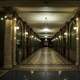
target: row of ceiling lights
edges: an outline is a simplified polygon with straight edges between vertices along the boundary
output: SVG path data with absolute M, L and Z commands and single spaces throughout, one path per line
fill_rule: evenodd
M 62 37 L 60 34 L 59 36 L 51 40 L 54 41 L 62 38 Z M 65 32 L 64 35 L 67 36 L 68 36 L 68 32 Z M 78 27 L 75 27 L 72 29 L 77 30 L 78 30 Z M 80 38 L 75 38 L 78 40 Z
M 50 32 L 50 28 L 49 30 L 47 27 L 42 30 L 42 31 L 46 33 Z M 16 29 L 19 30 L 19 28 L 20 27 L 16 26 Z M 47 33 L 46 36 L 43 37 L 47 38 L 48 37 Z M 16 20 L 15 18 L 14 20 Z M 26 34 L 27 34 L 27 33 L 26 32 Z
M 29 37 L 32 39 L 34 39 L 41 42 L 41 40 L 39 38 L 35 37 L 32 35 Z
M 50 32 L 51 31 L 48 27 L 47 29 L 47 25 L 44 26 L 46 26 L 42 31 L 46 33 Z M 5 18 L 6 20 L 8 16 L 3 16 L 5 17 L 1 17 L 2 22 Z M 19 30 L 19 28 L 20 27 L 16 26 L 16 30 Z M 46 38 L 48 37 L 47 33 L 46 36 L 43 37 Z M 45 20 L 47 20 L 47 17 L 44 17 Z M 14 18 L 15 21 L 18 19 Z M 27 32 L 24 34 L 29 34 Z
M 0 18 L 0 20 L 2 20 L 3 22 L 3 20 L 8 18 L 8 16 L 6 14 L 5 16 Z M 17 20 L 15 17 L 14 20 Z
M 62 38 L 62 36 L 60 34 L 59 37 L 57 37 L 51 40 L 52 41 L 54 41 Z M 79 28 L 79 26 L 75 27 L 73 27 L 73 30 L 77 30 L 75 31 L 78 32 Z M 65 32 L 64 35 L 67 36 L 68 36 L 68 32 Z M 80 18 L 76 18 L 76 21 L 80 20 L 78 19 Z M 77 38 L 76 36 L 76 40 L 79 40 L 78 36 Z M 79 34 L 77 34 L 77 35 L 78 35 Z
M 46 33 L 50 32 L 50 30 L 51 29 L 47 28 L 48 27 L 47 24 L 48 23 L 45 23 L 45 27 L 42 31 Z M 47 34 L 44 36 L 45 40 L 46 41 L 47 41 L 48 35 Z M 48 19 L 45 15 L 44 20 L 46 22 L 47 22 L 47 18 Z
M 47 33 L 50 32 L 50 28 L 49 30 L 47 27 L 43 29 L 43 32 Z M 4 20 L 5 17 L 6 20 L 7 16 L 5 16 L 0 18 L 2 19 L 0 20 Z M 78 31 L 78 27 L 74 27 L 73 29 Z M 19 30 L 19 27 L 17 25 L 16 29 Z M 66 31 L 64 34 L 64 35 L 68 35 Z M 47 36 L 47 35 L 43 37 L 45 38 L 49 37 Z M 80 19 L 76 18 L 76 22 L 77 21 Z M 43 18 L 46 20 L 47 20 L 47 17 Z M 28 32 L 26 32 L 24 33 L 28 35 Z M 17 20 L 15 17 L 14 20 Z
M 31 34 L 30 38 L 33 38 L 38 41 L 42 41 L 41 40 L 37 38 L 32 35 Z M 1 20 L 7 19 L 7 16 L 3 16 L 5 17 L 1 17 Z M 19 26 L 15 26 L 16 30 L 19 30 L 21 28 Z M 28 32 L 25 32 L 25 35 L 28 36 Z M 14 18 L 15 21 L 18 19 Z
M 30 37 L 32 40 L 32 38 L 36 40 L 41 42 L 41 40 L 36 37 L 35 38 L 32 34 Z M 19 30 L 19 26 L 16 26 L 16 30 Z M 28 36 L 28 32 L 25 32 L 25 35 Z M 15 17 L 14 20 L 17 20 Z
M 2 17 L 1 18 L 2 21 L 8 17 L 6 16 Z
M 52 41 L 54 41 L 62 38 L 62 36 L 60 34 L 59 36 L 51 40 Z M 63 34 L 66 36 L 69 34 L 66 32 Z
M 46 28 L 45 28 L 42 30 L 46 33 L 50 32 L 50 29 Z M 78 31 L 78 27 L 74 27 L 73 29 Z M 64 35 L 68 35 L 67 31 L 66 33 L 65 31 Z M 46 38 L 49 36 L 46 36 L 48 35 L 44 36 Z
M 35 38 L 32 34 L 30 37 L 32 39 L 38 40 L 36 41 L 42 41 L 36 37 Z M 19 26 L 16 26 L 16 30 L 19 30 Z M 25 32 L 25 35 L 28 36 L 28 32 Z

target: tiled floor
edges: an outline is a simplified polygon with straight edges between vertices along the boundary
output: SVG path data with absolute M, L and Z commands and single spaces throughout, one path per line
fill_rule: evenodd
M 65 59 L 61 56 L 59 55 L 60 54 L 50 48 L 46 47 L 44 48 L 43 48 L 39 50 L 34 53 L 27 59 L 22 63 L 25 64 L 70 64 L 70 62 Z

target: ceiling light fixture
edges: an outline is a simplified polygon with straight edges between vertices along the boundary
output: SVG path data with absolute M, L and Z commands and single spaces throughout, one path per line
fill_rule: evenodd
M 66 32 L 63 34 L 66 36 L 69 34 Z
M 8 16 L 4 16 L 5 20 L 7 17 Z
M 59 39 L 60 38 L 63 36 L 59 35 Z
M 44 32 L 48 32 L 51 31 L 47 28 L 44 28 L 43 30 Z
M 77 31 L 78 31 L 78 27 L 74 27 L 73 29 Z
M 25 32 L 25 35 L 28 35 L 28 32 Z
M 47 21 L 47 17 L 44 18 L 45 20 L 46 21 L 44 26 L 47 27 L 48 26 Z M 44 28 L 43 30 L 44 32 L 48 32 L 51 31 L 47 28 Z
M 48 36 L 45 36 L 46 39 Z
M 4 20 L 3 16 L 1 19 L 2 20 Z
M 16 30 L 19 30 L 19 26 L 16 26 Z

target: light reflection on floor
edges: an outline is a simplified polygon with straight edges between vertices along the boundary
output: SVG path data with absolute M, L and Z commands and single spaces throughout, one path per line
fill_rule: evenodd
M 34 70 L 30 71 L 22 71 L 16 70 L 18 71 L 13 71 L 6 73 L 7 74 L 0 79 L 1 80 L 80 80 L 80 72 L 76 71 L 32 71 Z
M 40 49 L 34 53 L 27 59 L 25 61 L 24 60 L 22 64 L 28 65 L 26 64 L 71 64 L 66 58 L 65 60 L 62 56 L 61 57 L 59 53 L 52 49 L 47 47 L 43 47 L 45 48 Z

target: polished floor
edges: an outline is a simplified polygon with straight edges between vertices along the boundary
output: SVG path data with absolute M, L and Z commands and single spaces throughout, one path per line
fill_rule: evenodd
M 20 71 L 16 70 L 18 71 L 11 71 L 7 73 L 3 76 L 0 78 L 0 80 L 80 80 L 80 72 L 78 71 L 67 71 L 69 72 L 65 71 L 53 71 L 55 72 L 51 71 L 47 71 L 49 72 L 43 71 Z
M 60 55 L 58 54 L 60 53 L 58 53 L 54 50 L 50 48 L 46 47 L 45 47 L 41 49 L 40 49 L 34 53 L 27 59 L 22 63 L 25 64 L 50 64 L 48 65 L 53 64 L 70 64 L 70 62 L 65 59 Z

